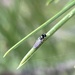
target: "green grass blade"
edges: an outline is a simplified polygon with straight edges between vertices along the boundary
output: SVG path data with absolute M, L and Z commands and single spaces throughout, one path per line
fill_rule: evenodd
M 50 30 L 45 34 L 47 35 L 46 38 L 47 39 L 55 33 L 60 27 L 64 25 L 64 23 L 66 23 L 74 14 L 75 16 L 75 9 L 74 9 L 69 13 L 62 19 Z M 37 49 L 38 48 L 34 48 L 32 47 L 31 49 L 25 56 L 20 63 L 17 69 L 18 69 L 26 63 L 34 53 Z M 38 46 L 38 47 L 39 48 L 41 45 Z M 44 41 L 43 40 L 43 42 L 44 42 Z
M 75 0 L 73 1 L 62 9 L 62 10 L 53 17 L 52 18 L 48 20 L 36 29 L 30 33 L 25 37 L 13 46 L 5 53 L 3 57 L 5 57 L 10 51 L 14 49 L 18 46 L 24 41 L 32 35 L 43 28 L 51 23 L 56 19 L 63 14 L 73 6 L 75 5 Z

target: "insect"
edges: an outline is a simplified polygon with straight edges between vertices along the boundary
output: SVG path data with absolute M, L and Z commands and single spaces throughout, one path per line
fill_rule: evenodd
M 41 44 L 45 38 L 46 36 L 46 34 L 42 34 L 37 40 L 33 46 L 33 48 L 38 48 L 40 46 L 38 45 L 42 45 Z

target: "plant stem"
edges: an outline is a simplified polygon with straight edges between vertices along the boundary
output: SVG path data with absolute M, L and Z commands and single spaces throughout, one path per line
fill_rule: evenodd
M 59 29 L 63 24 L 67 21 L 74 15 L 75 15 L 75 8 L 69 13 L 61 20 L 50 30 L 48 31 L 46 35 L 48 36 L 46 37 L 49 37 Z
M 43 42 L 49 38 L 51 36 L 62 26 L 63 26 L 63 24 L 67 22 L 74 14 L 75 16 L 75 9 L 74 9 L 69 13 L 62 19 L 50 30 L 46 33 L 46 38 Z M 20 63 L 17 69 L 18 69 L 27 62 L 30 57 L 34 54 L 35 51 L 36 53 L 37 48 L 32 47 L 30 50 L 25 56 Z M 37 47 L 39 48 L 42 44 Z
M 14 49 L 18 46 L 25 40 L 35 33 L 43 28 L 51 23 L 56 19 L 63 14 L 68 10 L 75 5 L 75 0 L 73 1 L 66 6 L 58 13 L 53 17 L 52 18 L 48 20 L 36 29 L 30 33 L 25 37 L 13 46 L 5 53 L 3 57 L 5 57 L 10 51 Z

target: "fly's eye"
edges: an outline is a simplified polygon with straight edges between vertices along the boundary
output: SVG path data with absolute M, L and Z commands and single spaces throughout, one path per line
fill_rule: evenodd
M 46 36 L 46 34 L 42 34 L 40 38 L 41 40 L 45 38 Z
M 46 34 L 42 34 L 43 39 L 45 36 L 46 38 Z

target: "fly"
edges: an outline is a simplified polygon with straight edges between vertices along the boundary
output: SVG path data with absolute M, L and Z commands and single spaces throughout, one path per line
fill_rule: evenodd
M 46 34 L 42 34 L 37 40 L 33 46 L 33 48 L 37 48 L 41 45 L 44 40 L 46 36 Z

